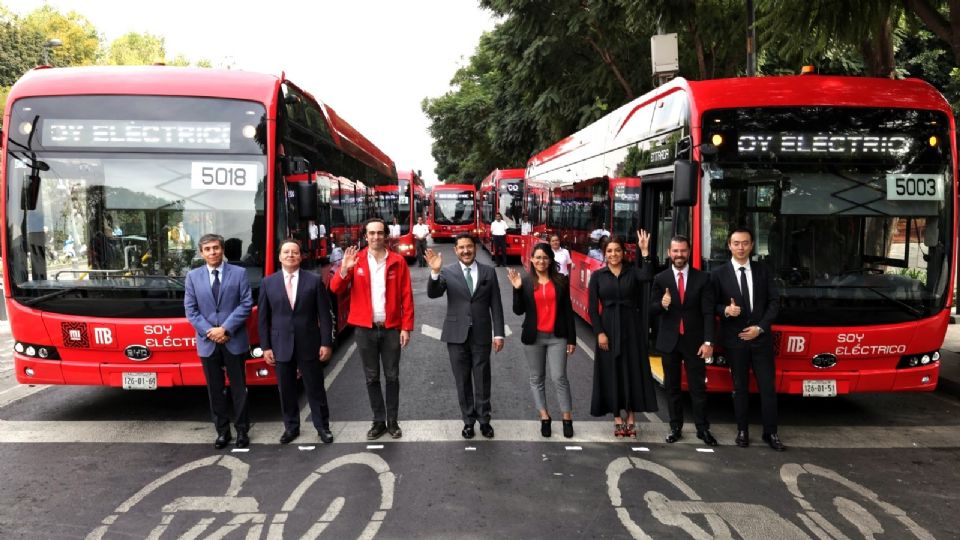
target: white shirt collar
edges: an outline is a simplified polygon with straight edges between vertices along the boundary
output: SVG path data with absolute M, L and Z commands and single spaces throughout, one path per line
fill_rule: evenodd
M 208 274 L 212 274 L 214 270 L 218 270 L 220 275 L 222 276 L 225 262 L 223 261 L 222 261 L 219 266 L 211 268 L 208 264 L 207 267 Z
M 750 260 L 748 259 L 745 265 L 742 265 L 735 260 L 731 258 L 731 263 L 735 271 L 735 273 L 739 273 L 739 270 L 742 266 L 746 268 L 746 271 L 752 271 L 751 267 Z
M 676 267 L 672 265 L 672 269 L 675 277 L 676 279 L 677 274 L 683 273 L 686 277 L 688 274 L 689 268 L 689 264 L 687 264 L 681 269 L 676 269 Z
M 288 272 L 284 269 L 282 269 L 285 279 L 289 279 L 289 276 L 292 275 L 296 278 L 300 277 L 299 276 L 299 267 L 297 270 L 291 273 Z
M 475 259 L 469 267 L 471 269 L 471 273 L 472 275 L 476 275 L 478 268 L 476 260 Z M 461 272 L 465 272 L 465 269 L 468 267 L 462 263 L 463 262 L 458 260 L 458 262 L 461 267 Z

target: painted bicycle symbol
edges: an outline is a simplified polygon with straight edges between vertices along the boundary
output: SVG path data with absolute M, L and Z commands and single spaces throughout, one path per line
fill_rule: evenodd
M 240 495 L 249 474 L 249 465 L 231 455 L 213 456 L 193 461 L 177 468 L 145 486 L 115 509 L 113 513 L 102 520 L 101 524 L 87 535 L 87 540 L 105 539 L 119 521 L 131 514 L 131 510 L 169 483 L 207 467 L 221 467 L 229 473 L 229 485 L 222 496 L 181 496 L 161 508 L 161 520 L 146 537 L 152 539 L 163 538 L 178 516 L 185 516 L 192 525 L 177 538 L 214 539 L 222 538 L 241 529 L 246 529 L 246 540 L 257 540 L 265 535 L 267 539 L 287 538 L 291 534 L 285 534 L 289 516 L 297 510 L 307 491 L 321 480 L 323 476 L 343 467 L 354 466 L 367 467 L 375 473 L 379 482 L 380 496 L 379 506 L 370 517 L 358 538 L 372 539 L 380 529 L 388 511 L 393 508 L 395 477 L 388 465 L 380 456 L 370 453 L 354 453 L 334 459 L 312 471 L 293 490 L 284 502 L 279 512 L 274 514 L 263 513 L 256 498 Z M 301 536 L 304 540 L 318 538 L 341 513 L 346 503 L 345 497 L 340 496 L 333 499 L 324 511 Z
M 780 477 L 799 508 L 796 517 L 800 525 L 782 516 L 771 508 L 762 505 L 734 502 L 706 502 L 686 483 L 667 467 L 640 458 L 624 457 L 611 461 L 606 470 L 608 494 L 622 524 L 634 539 L 649 539 L 653 537 L 641 528 L 640 523 L 652 523 L 649 519 L 634 520 L 630 510 L 637 510 L 663 525 L 681 530 L 696 540 L 742 538 L 746 540 L 801 540 L 815 538 L 823 540 L 859 537 L 872 540 L 876 535 L 885 534 L 890 538 L 912 537 L 924 540 L 933 540 L 934 536 L 914 521 L 901 509 L 880 499 L 876 493 L 826 468 L 810 464 L 784 464 L 780 470 Z M 655 489 L 646 489 L 641 505 L 625 504 L 620 488 L 620 480 L 630 471 L 639 471 L 644 475 L 641 486 L 663 487 L 677 492 L 673 498 Z M 830 499 L 831 507 L 818 509 L 815 505 L 824 504 L 822 499 L 806 497 L 799 486 L 803 480 L 843 488 L 847 496 L 837 495 L 822 498 Z M 707 524 L 705 528 L 693 520 L 694 516 Z M 868 507 L 872 508 L 878 515 L 872 514 Z

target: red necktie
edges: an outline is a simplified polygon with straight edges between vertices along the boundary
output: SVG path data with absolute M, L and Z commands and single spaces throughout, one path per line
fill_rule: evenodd
M 684 294 L 685 290 L 683 273 L 679 271 L 678 276 L 678 280 L 677 287 L 678 285 L 679 298 L 681 306 L 682 306 L 684 298 Z M 681 312 L 681 319 L 679 328 L 679 332 L 682 336 L 684 333 L 684 326 L 682 316 L 682 309 Z
M 291 308 L 294 308 L 295 299 L 293 287 L 293 282 L 294 274 L 288 274 L 288 279 L 286 283 L 286 291 Z

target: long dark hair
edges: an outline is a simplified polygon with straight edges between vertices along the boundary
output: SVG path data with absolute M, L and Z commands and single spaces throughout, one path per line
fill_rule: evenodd
M 531 258 L 529 266 L 529 272 L 535 284 L 538 275 L 533 262 L 533 257 L 537 251 L 542 251 L 548 257 L 549 261 L 547 271 L 550 281 L 558 288 L 566 285 L 566 278 L 558 271 L 554 253 L 551 247 L 548 243 L 540 242 L 535 245 L 531 253 Z

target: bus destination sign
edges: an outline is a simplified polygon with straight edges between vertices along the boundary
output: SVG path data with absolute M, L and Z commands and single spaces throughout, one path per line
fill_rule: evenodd
M 774 155 L 804 157 L 840 156 L 845 157 L 899 157 L 909 153 L 913 138 L 902 134 L 876 134 L 810 133 L 782 132 L 784 133 L 743 133 L 738 136 L 737 151 L 742 155 Z
M 205 149 L 218 150 L 230 150 L 231 127 L 229 122 L 156 121 L 130 120 L 50 119 L 43 122 L 42 144 L 46 147 L 84 147 L 184 149 L 201 150 Z
M 474 194 L 470 192 L 451 192 L 437 191 L 434 195 L 435 199 L 448 200 L 474 200 Z

